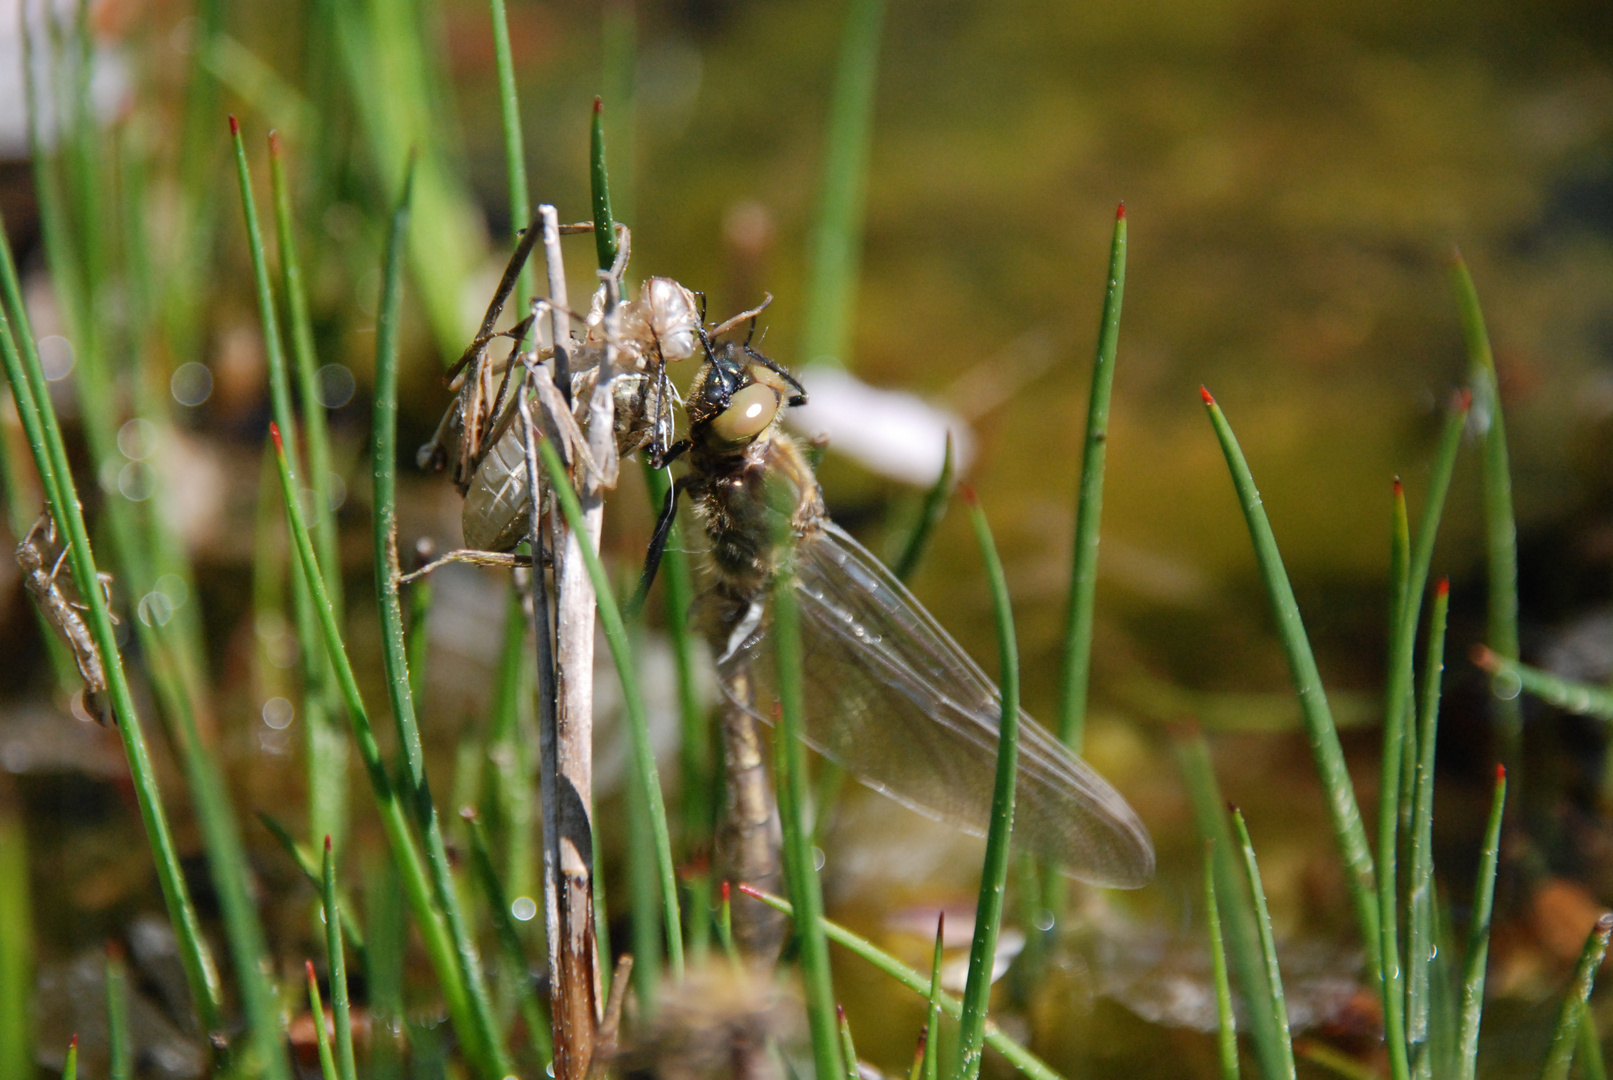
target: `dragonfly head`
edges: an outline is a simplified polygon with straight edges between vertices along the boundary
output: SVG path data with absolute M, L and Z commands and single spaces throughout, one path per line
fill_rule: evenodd
M 782 406 L 805 404 L 806 395 L 800 384 L 777 364 L 749 346 L 725 343 L 708 350 L 706 362 L 692 386 L 687 406 L 691 430 L 718 444 L 738 447 L 752 442 L 774 424 Z

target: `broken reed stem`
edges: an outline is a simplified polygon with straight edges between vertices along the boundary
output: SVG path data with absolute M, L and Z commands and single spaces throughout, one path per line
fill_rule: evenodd
M 583 1080 L 589 1067 L 600 1017 L 601 983 L 596 951 L 592 883 L 592 687 L 595 597 L 577 537 L 554 515 L 556 643 L 554 662 L 556 706 L 551 736 L 547 731 L 544 758 L 545 899 L 554 987 L 555 1080 Z M 569 401 L 569 305 L 555 209 L 548 204 L 539 208 L 548 276 L 551 328 L 555 352 L 555 381 Z M 596 547 L 603 513 L 602 494 L 596 479 L 584 474 L 578 487 L 590 543 Z M 612 424 L 590 425 L 590 451 L 601 438 L 613 439 Z M 528 445 L 529 478 L 538 492 L 534 449 Z M 533 442 L 529 410 L 522 419 L 527 442 Z M 602 378 L 595 383 L 609 402 L 609 387 Z M 538 536 L 538 505 L 534 499 L 534 536 Z

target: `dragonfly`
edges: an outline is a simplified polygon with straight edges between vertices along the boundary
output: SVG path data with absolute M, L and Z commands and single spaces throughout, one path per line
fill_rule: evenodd
M 684 457 L 688 468 L 668 492 L 648 556 L 640 589 L 652 579 L 681 495 L 687 495 L 709 541 L 711 578 L 700 612 L 729 699 L 753 716 L 768 721 L 778 707 L 767 601 L 774 578 L 790 553 L 803 640 L 806 742 L 861 782 L 920 813 L 981 836 L 987 831 L 993 792 L 1002 697 L 996 685 L 883 563 L 828 518 L 819 484 L 801 445 L 780 429 L 786 408 L 806 403 L 806 389 L 782 367 L 745 342 L 716 344 L 703 334 L 704 362 L 685 399 L 688 436 L 669 449 L 668 460 Z M 1115 788 L 1022 712 L 1013 841 L 1077 879 L 1106 887 L 1139 888 L 1153 876 L 1154 854 L 1146 828 Z

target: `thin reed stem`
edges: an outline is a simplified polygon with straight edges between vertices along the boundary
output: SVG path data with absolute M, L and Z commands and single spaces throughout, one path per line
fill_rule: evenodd
M 1088 702 L 1092 638 L 1108 426 L 1126 270 L 1127 223 L 1123 203 L 1116 213 L 1104 300 L 1093 369 L 1076 511 L 1071 582 L 1065 626 L 1063 680 L 1057 730 L 1061 740 L 1077 755 L 1082 750 Z
M 791 494 L 780 487 L 767 493 L 775 514 L 774 542 L 785 554 L 772 582 L 773 631 L 780 710 L 773 746 L 777 804 L 783 839 L 781 855 L 786 883 L 794 908 L 804 916 L 795 922 L 794 938 L 806 1001 L 806 1010 L 817 1077 L 838 1077 L 846 1066 L 838 1034 L 835 1003 L 826 936 L 823 929 L 823 898 L 812 852 L 806 806 L 808 783 L 803 734 L 805 727 L 805 693 L 800 618 L 794 569 L 794 537 L 788 513 L 777 512 L 790 505 Z
M 827 124 L 818 206 L 810 239 L 803 338 L 799 355 L 804 363 L 848 364 L 850 357 L 850 342 L 862 247 L 877 71 L 885 5 L 883 0 L 851 0 L 846 15 Z
M 1283 1069 L 1279 1076 L 1295 1080 L 1296 1074 L 1286 1004 L 1268 907 L 1253 847 L 1242 812 L 1233 806 L 1231 813 L 1242 857 L 1249 891 L 1252 897 L 1270 994 L 1265 1002 L 1253 1003 L 1254 1007 L 1269 1008 L 1286 1052 L 1280 1058 Z
M 410 678 L 400 594 L 396 526 L 397 333 L 401 315 L 403 254 L 412 189 L 412 172 L 407 175 L 388 243 L 378 321 L 372 436 L 372 463 L 374 478 L 374 550 L 377 598 L 381 625 L 382 656 L 404 770 L 404 792 L 425 845 L 426 866 L 453 945 L 468 998 L 473 1031 L 461 1032 L 481 1070 L 502 1077 L 508 1075 L 509 1066 L 474 940 L 464 917 L 437 811 L 428 782 Z
M 1476 1072 L 1494 894 L 1506 793 L 1506 772 L 1504 766 L 1497 765 L 1491 808 L 1481 848 L 1480 864 L 1476 879 L 1467 947 L 1464 961 L 1460 1005 L 1460 1022 L 1456 1057 L 1459 1080 L 1473 1080 Z
M 1488 577 L 1486 637 L 1494 650 L 1515 661 L 1519 657 L 1517 540 L 1508 447 L 1495 363 L 1485 322 L 1473 279 L 1459 251 L 1451 252 L 1450 274 L 1468 360 L 1476 426 L 1482 434 L 1481 467 Z M 1499 698 L 1493 704 L 1503 763 L 1511 767 L 1518 765 L 1522 735 L 1522 712 L 1515 699 Z
M 683 958 L 681 919 L 665 807 L 641 693 L 627 633 L 602 563 L 592 544 L 584 543 L 579 548 L 598 600 L 598 616 L 620 678 L 636 780 L 644 794 L 654 843 L 663 904 L 667 956 L 675 978 L 682 978 Z M 536 447 L 567 523 L 575 533 L 586 528 L 581 503 L 552 444 L 540 436 Z
M 1204 880 L 1205 918 L 1210 945 L 1218 1016 L 1217 1044 L 1223 1080 L 1238 1080 L 1240 1073 L 1235 1016 L 1216 886 L 1215 857 L 1215 841 L 1207 840 L 1205 846 Z
M 520 229 L 531 220 L 531 213 L 520 110 L 505 0 L 489 0 L 506 169 L 511 226 L 517 239 Z M 535 269 L 529 261 L 520 275 L 515 296 L 517 308 L 524 312 L 535 293 Z
M 1562 1005 L 1546 1062 L 1541 1074 L 1542 1080 L 1567 1080 L 1578 1040 L 1579 1028 L 1586 1013 L 1587 1005 L 1597 972 L 1606 954 L 1613 931 L 1613 913 L 1605 913 L 1597 921 L 1586 940 Z
M 1200 392 L 1223 451 L 1250 533 L 1260 570 L 1296 690 L 1312 753 L 1325 794 L 1329 820 L 1346 869 L 1346 882 L 1364 942 L 1378 943 L 1380 935 L 1380 913 L 1374 899 L 1377 889 L 1372 854 L 1327 697 L 1288 577 L 1259 493 L 1241 449 L 1223 413 L 1206 388 Z M 1368 949 L 1374 976 L 1379 969 L 1376 953 Z
M 26 1077 L 34 1067 L 32 1040 L 34 967 L 34 923 L 30 895 L 33 882 L 29 869 L 28 843 L 19 800 L 10 777 L 0 778 L 0 1075 Z
M 1435 753 L 1449 594 L 1448 581 L 1442 580 L 1437 585 L 1428 636 L 1421 710 L 1416 731 L 1415 796 L 1411 819 L 1411 843 L 1412 865 L 1407 901 L 1407 1035 L 1414 1070 L 1427 1074 L 1430 1063 L 1430 1014 L 1435 945 L 1435 887 L 1432 854 L 1432 832 Z
M 324 849 L 321 897 L 325 924 L 327 953 L 329 960 L 329 978 L 335 1026 L 335 1052 L 340 1080 L 357 1080 L 342 928 L 343 915 L 338 900 L 335 857 L 331 841 L 327 836 Z
M 318 984 L 318 979 L 312 960 L 305 960 L 305 974 L 311 1018 L 315 1032 L 317 1052 L 320 1064 L 322 1080 L 342 1080 L 335 1061 L 329 1030 L 326 1023 L 325 1010 Z
M 979 1075 L 982 1057 L 983 1036 L 1007 880 L 1016 791 L 1019 727 L 1019 673 L 1017 644 L 1007 584 L 986 517 L 970 489 L 965 494 L 993 597 L 999 648 L 1001 704 L 993 800 L 987 835 L 959 1038 L 959 1076 L 970 1080 Z
M 119 946 L 109 946 L 105 972 L 105 992 L 106 996 L 109 1076 L 114 1080 L 135 1080 L 135 1048 L 130 1027 L 128 971 Z

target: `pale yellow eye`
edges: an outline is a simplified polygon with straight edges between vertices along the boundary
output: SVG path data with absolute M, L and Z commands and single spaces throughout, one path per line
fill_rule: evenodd
M 771 387 L 761 383 L 754 383 L 733 394 L 728 407 L 712 421 L 712 431 L 725 442 L 740 442 L 753 438 L 760 433 L 772 422 L 780 403 L 779 394 Z

